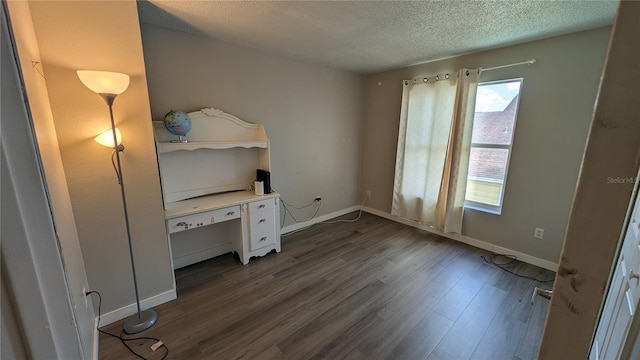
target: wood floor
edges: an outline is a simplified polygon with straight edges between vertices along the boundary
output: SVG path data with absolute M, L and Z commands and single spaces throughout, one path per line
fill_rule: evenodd
M 551 289 L 552 284 L 518 277 L 485 262 L 480 256 L 490 256 L 488 252 L 375 216 L 363 212 L 361 220 L 354 223 L 320 224 L 282 239 L 282 252 L 251 260 L 245 267 L 233 255 L 225 255 L 176 271 L 178 299 L 155 308 L 159 314 L 158 324 L 139 335 L 159 337 L 169 348 L 169 359 L 440 359 L 444 360 L 483 359 L 536 359 L 549 301 L 539 296 L 531 306 L 530 297 L 535 286 Z M 99 359 L 137 359 L 116 339 L 100 335 Z M 540 279 L 553 279 L 554 273 L 516 261 L 508 267 L 513 271 Z M 161 359 L 165 349 L 150 352 L 152 341 L 136 341 L 129 344 L 148 359 Z M 119 333 L 122 326 L 120 321 L 103 329 Z

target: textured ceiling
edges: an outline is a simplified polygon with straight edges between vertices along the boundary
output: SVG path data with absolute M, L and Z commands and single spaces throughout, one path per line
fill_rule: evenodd
M 336 68 L 362 73 L 370 73 L 482 50 L 510 45 L 542 38 L 600 27 L 612 24 L 618 1 L 535 1 L 531 0 L 479 1 L 285 1 L 170 1 L 148 0 L 139 2 L 139 14 L 141 21 L 264 50 Z

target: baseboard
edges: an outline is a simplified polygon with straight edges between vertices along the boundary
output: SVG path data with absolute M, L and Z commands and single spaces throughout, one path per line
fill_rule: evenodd
M 375 215 L 423 230 L 454 240 L 495 253 L 516 256 L 518 260 L 549 270 L 556 272 L 558 267 L 558 264 L 523 253 L 499 246 L 480 240 L 462 235 L 450 233 L 444 233 L 430 227 L 419 224 L 410 220 L 406 219 L 375 209 L 367 207 L 362 207 L 362 211 Z
M 100 327 L 116 322 L 136 313 L 137 307 L 135 303 L 131 304 L 104 314 L 102 314 L 100 322 Z M 145 310 L 178 298 L 177 297 L 176 289 L 172 289 L 165 292 L 140 301 L 141 310 Z
M 98 360 L 99 358 L 99 339 L 98 324 L 98 320 L 97 316 L 94 320 L 93 333 L 92 350 L 92 354 L 91 356 L 92 360 Z
M 281 229 L 281 234 L 285 234 L 308 227 L 318 223 L 332 219 L 352 212 L 360 210 L 360 206 L 354 206 L 341 210 L 329 213 L 312 219 L 308 221 L 298 223 L 287 226 Z

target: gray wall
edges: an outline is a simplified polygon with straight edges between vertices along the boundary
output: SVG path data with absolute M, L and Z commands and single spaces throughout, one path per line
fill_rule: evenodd
M 212 39 L 142 23 L 141 27 L 152 114 L 153 120 L 160 120 L 169 109 L 177 109 L 189 112 L 209 106 L 219 108 L 248 122 L 263 124 L 271 142 L 272 185 L 286 201 L 299 206 L 311 203 L 316 195 L 322 196 L 323 200 L 319 215 L 325 214 L 357 205 L 360 168 L 362 123 L 361 76 Z M 304 218 L 311 213 L 296 211 L 297 216 Z M 288 217 L 285 226 L 293 223 Z
M 55 230 L 63 262 L 70 299 L 77 319 L 77 327 L 85 354 L 90 354 L 92 349 L 95 315 L 93 308 L 85 306 L 85 295 L 83 289 L 89 288 L 83 257 L 81 251 L 71 202 L 54 123 L 45 79 L 38 71 L 43 72 L 41 65 L 35 69 L 31 62 L 41 59 L 29 6 L 27 2 L 12 1 L 7 3 L 10 14 L 16 48 L 21 68 L 21 73 L 28 101 L 28 106 L 33 124 L 42 168 L 46 182 L 49 203 L 55 226 Z
M 126 149 L 122 157 L 123 175 L 127 197 L 132 239 L 141 301 L 173 290 L 173 280 L 161 196 L 155 149 L 152 132 L 145 72 L 136 2 L 130 1 L 55 2 L 29 2 L 39 47 L 59 146 L 67 182 L 90 289 L 101 291 L 103 300 L 102 314 L 133 304 L 135 300 L 131 268 L 119 185 L 111 163 L 112 150 L 97 144 L 92 138 L 110 128 L 109 111 L 104 101 L 81 83 L 75 71 L 79 69 L 114 71 L 130 74 L 131 80 L 128 89 L 116 99 L 113 107 L 116 125 L 121 131 Z
M 371 190 L 372 196 L 366 206 L 388 213 L 391 207 L 398 125 L 402 87 L 401 80 L 455 70 L 460 68 L 489 67 L 518 62 L 533 58 L 538 61 L 535 65 L 514 67 L 483 73 L 479 81 L 487 81 L 523 77 L 524 79 L 502 214 L 499 216 L 472 210 L 465 210 L 463 234 L 470 237 L 549 261 L 557 263 L 566 227 L 608 43 L 611 28 L 607 27 L 443 60 L 390 71 L 367 75 L 364 81 L 364 130 L 361 191 Z M 545 228 L 544 240 L 533 239 L 535 227 Z
M 26 39 L 11 39 L 10 30 L 5 11 L 6 4 L 2 4 L 0 11 L 0 73 L 2 77 L 0 93 L 0 195 L 0 224 L 0 278 L 2 331 L 0 356 L 4 359 L 19 359 L 25 357 L 31 359 L 78 359 L 84 356 L 76 324 L 83 329 L 86 322 L 93 323 L 93 319 L 74 308 L 69 279 L 76 277 L 83 270 L 73 266 L 65 269 L 65 262 L 77 260 L 65 256 L 62 247 L 70 245 L 69 241 L 59 241 L 58 232 L 52 217 L 52 200 L 58 193 L 57 189 L 46 189 L 44 176 L 51 174 L 43 171 L 41 152 L 46 150 L 37 146 L 24 86 L 20 74 L 32 70 L 30 61 L 26 69 L 17 62 L 15 56 L 25 56 L 24 52 L 17 55 L 13 46 Z M 10 20 L 22 23 L 18 28 L 31 28 L 28 13 L 16 10 L 11 4 Z M 12 332 L 6 337 L 4 331 Z M 29 38 L 31 34 L 22 34 Z

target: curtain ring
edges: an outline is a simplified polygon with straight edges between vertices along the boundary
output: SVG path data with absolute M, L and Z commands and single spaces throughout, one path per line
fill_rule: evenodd
M 414 84 L 416 84 L 416 80 L 414 78 L 413 83 Z
M 440 80 L 439 79 L 439 75 L 436 75 L 436 81 Z
M 424 77 L 426 78 L 423 78 L 423 82 L 426 83 L 428 83 L 428 78 Z
M 407 85 L 409 84 L 408 81 L 405 80 L 404 84 Z
M 465 72 L 466 76 L 467 76 L 471 75 L 470 74 L 469 70 L 466 70 L 466 74 Z
M 445 78 L 448 79 L 450 78 L 450 76 L 447 72 L 447 74 L 445 74 Z

